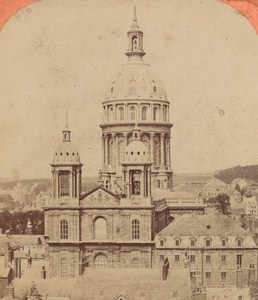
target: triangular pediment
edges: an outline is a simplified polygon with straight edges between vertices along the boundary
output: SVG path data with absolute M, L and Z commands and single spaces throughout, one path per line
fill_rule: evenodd
M 94 207 L 110 207 L 119 206 L 120 202 L 120 198 L 115 194 L 111 191 L 107 189 L 102 186 L 98 185 L 86 193 L 81 196 L 80 200 L 80 204 L 81 206 Z

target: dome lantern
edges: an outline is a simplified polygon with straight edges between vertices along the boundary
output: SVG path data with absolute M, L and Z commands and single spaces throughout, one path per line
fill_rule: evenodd
M 146 54 L 143 49 L 143 32 L 141 31 L 137 21 L 136 11 L 136 7 L 134 5 L 133 19 L 133 23 L 131 27 L 131 30 L 127 33 L 129 45 L 129 47 L 126 53 L 125 53 L 129 58 L 129 60 L 142 60 L 144 55 Z

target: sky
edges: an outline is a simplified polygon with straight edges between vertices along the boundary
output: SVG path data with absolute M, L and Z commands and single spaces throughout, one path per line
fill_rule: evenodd
M 258 164 L 258 83 L 258 51 L 257 34 L 246 18 L 233 8 L 217 0 L 162 0 L 121 1 L 115 0 L 43 0 L 23 8 L 10 18 L 0 32 L 0 137 L 1 141 L 0 154 L 0 177 L 36 178 L 51 177 L 50 165 L 56 148 L 61 141 L 61 132 L 65 124 L 65 112 L 69 111 L 69 125 L 72 132 L 72 142 L 79 150 L 83 167 L 84 176 L 95 176 L 101 167 L 101 131 L 99 125 L 102 121 L 102 102 L 111 80 L 118 72 L 121 65 L 127 60 L 124 54 L 128 44 L 126 34 L 131 27 L 134 2 L 137 8 L 138 22 L 144 34 L 145 61 L 149 63 L 164 85 L 170 102 L 170 119 L 173 124 L 171 142 L 172 168 L 175 173 L 209 172 L 237 165 L 245 165 Z

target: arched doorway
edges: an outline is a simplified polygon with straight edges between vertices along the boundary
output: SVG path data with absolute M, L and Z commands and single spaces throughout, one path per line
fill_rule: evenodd
M 60 265 L 60 272 L 61 278 L 68 278 L 69 276 L 69 270 L 68 263 L 67 259 L 62 259 Z
M 94 263 L 94 267 L 99 268 L 107 267 L 108 266 L 108 262 L 107 257 L 103 254 L 99 254 L 95 256 Z

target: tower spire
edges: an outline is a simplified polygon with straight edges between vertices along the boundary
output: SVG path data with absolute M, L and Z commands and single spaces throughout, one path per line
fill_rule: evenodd
M 67 128 L 69 128 L 68 117 L 68 111 L 66 111 L 66 123 L 65 128 L 69 129 Z
M 133 18 L 133 22 L 132 29 L 135 28 L 139 28 L 137 21 L 136 7 L 134 4 Z

